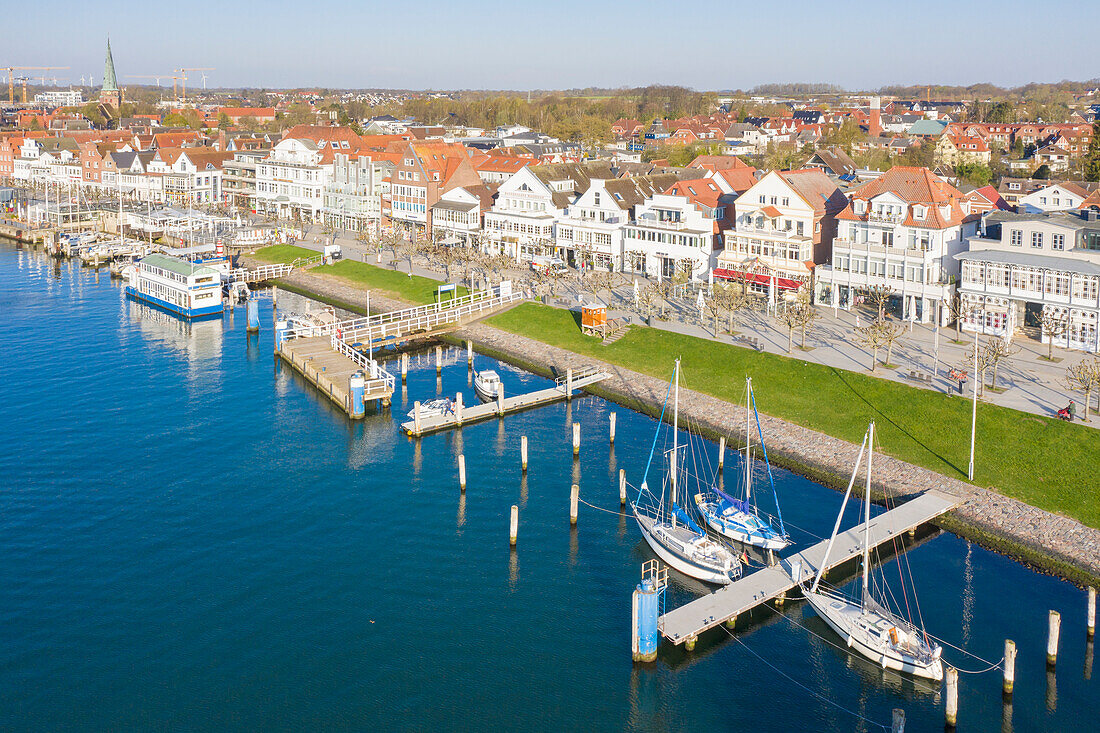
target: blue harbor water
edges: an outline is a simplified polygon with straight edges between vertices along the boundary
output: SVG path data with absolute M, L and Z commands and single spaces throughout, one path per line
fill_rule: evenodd
M 439 381 L 429 354 L 413 357 L 409 380 L 390 410 L 354 424 L 299 377 L 273 360 L 270 301 L 262 303 L 260 336 L 247 337 L 243 307 L 221 320 L 189 324 L 127 299 L 108 276 L 0 244 L 0 632 L 0 730 L 583 729 L 587 730 L 870 731 L 890 722 L 892 708 L 905 708 L 909 732 L 942 729 L 943 700 L 938 688 L 884 671 L 850 654 L 802 601 L 737 622 L 736 640 L 720 629 L 703 636 L 693 653 L 664 644 L 656 664 L 635 666 L 630 659 L 630 596 L 649 553 L 634 523 L 618 510 L 617 470 L 638 481 L 653 438 L 654 421 L 591 396 L 412 441 L 397 428 L 412 401 L 463 390 L 468 405 L 474 398 L 463 353 L 451 349 Z M 1086 661 L 1083 591 L 946 534 L 931 534 L 908 552 L 925 624 L 932 633 L 989 661 L 1000 660 L 1005 637 L 1018 642 L 1017 685 L 1006 729 L 999 671 L 961 675 L 960 730 L 1093 730 L 1100 688 Z M 830 532 L 841 495 L 781 470 L 776 472 L 785 516 L 800 546 Z M 1044 668 L 1048 608 L 1062 612 L 1062 640 L 1056 676 Z M 496 367 L 511 393 L 548 382 L 478 356 L 478 367 Z M 707 589 L 675 576 L 668 604 L 679 605 Z M 603 512 L 582 505 L 577 529 L 568 527 L 569 484 Z M 507 547 L 510 505 L 521 508 L 518 551 Z M 948 648 L 944 658 L 966 671 L 987 666 Z M 569 424 L 582 423 L 582 457 L 572 459 Z M 530 472 L 520 477 L 519 436 L 530 439 Z M 459 494 L 456 457 L 468 459 L 468 491 Z M 607 445 L 609 411 L 619 413 L 616 446 Z M 729 454 L 727 475 L 737 477 L 736 457 Z

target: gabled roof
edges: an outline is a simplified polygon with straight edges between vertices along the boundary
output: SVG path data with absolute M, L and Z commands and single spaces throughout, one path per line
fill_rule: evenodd
M 677 182 L 678 175 L 669 173 L 662 174 L 637 176 L 613 179 L 604 181 L 604 188 L 611 195 L 619 208 L 625 211 L 630 209 L 656 194 L 664 191 Z
M 811 166 L 816 162 L 836 176 L 853 175 L 858 166 L 842 148 L 834 147 L 828 149 L 816 151 L 807 164 Z
M 715 177 L 720 177 L 739 195 L 743 193 L 753 186 L 758 180 L 757 176 L 758 172 L 755 168 L 749 167 L 732 169 L 720 170 L 715 173 Z
M 963 195 L 959 190 L 925 168 L 906 166 L 895 166 L 882 175 L 849 192 L 851 202 L 837 218 L 849 220 L 864 220 L 868 214 L 855 214 L 854 202 L 858 200 L 869 203 L 871 199 L 888 192 L 909 205 L 904 225 L 934 228 L 943 228 L 960 224 L 969 217 L 963 213 L 961 206 Z M 912 204 L 920 204 L 928 208 L 925 219 L 913 219 Z M 949 215 L 945 218 L 940 211 L 941 206 L 949 206 Z
M 716 207 L 723 193 L 717 184 L 709 178 L 698 178 L 679 181 L 663 192 L 667 194 L 682 196 L 693 203 L 712 208 Z
M 781 178 L 802 198 L 813 208 L 816 214 L 821 214 L 842 209 L 845 202 L 844 196 L 836 184 L 818 168 L 789 171 L 777 171 L 776 174 Z
M 750 169 L 752 168 L 736 156 L 720 155 L 699 155 L 692 162 L 688 164 L 687 168 L 701 168 L 714 171 L 734 169 Z

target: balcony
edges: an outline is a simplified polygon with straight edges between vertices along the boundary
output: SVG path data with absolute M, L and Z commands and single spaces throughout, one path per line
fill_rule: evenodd
M 905 215 L 902 213 L 889 214 L 872 210 L 867 213 L 868 221 L 872 222 L 894 224 L 899 224 L 905 219 Z

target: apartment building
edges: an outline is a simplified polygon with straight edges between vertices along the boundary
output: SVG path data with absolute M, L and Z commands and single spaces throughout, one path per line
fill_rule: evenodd
M 374 152 L 361 152 L 357 154 L 335 153 L 333 160 L 332 171 L 324 187 L 323 220 L 327 225 L 336 229 L 358 232 L 370 231 L 379 226 L 382 218 L 382 195 L 389 190 L 389 180 L 395 170 L 398 156 L 393 154 Z
M 623 229 L 624 270 L 660 279 L 674 277 L 684 272 L 697 281 L 708 280 L 722 246 L 720 227 L 732 202 L 727 202 L 715 175 L 707 178 L 682 181 L 664 192 L 653 196 L 635 207 L 635 218 Z
M 402 142 L 393 144 L 388 148 L 389 152 L 398 153 L 390 185 L 391 220 L 409 230 L 423 234 L 431 231 L 431 210 L 445 192 L 455 187 L 480 185 L 482 181 L 470 160 L 470 153 L 460 143 L 428 142 Z
M 961 328 L 1011 339 L 1021 334 L 1046 343 L 1052 339 L 1039 328 L 1043 316 L 1049 314 L 1065 319 L 1066 331 L 1053 337 L 1054 345 L 1097 353 L 1100 348 L 1100 212 L 1088 209 L 1083 211 L 1020 213 L 994 211 L 983 216 L 978 234 L 969 238 L 969 250 L 955 256 L 961 262 L 960 297 L 968 311 Z

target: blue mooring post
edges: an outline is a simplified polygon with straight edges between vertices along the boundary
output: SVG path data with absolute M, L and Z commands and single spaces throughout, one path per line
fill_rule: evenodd
M 288 322 L 284 320 L 277 320 L 275 326 L 275 351 L 279 352 L 286 339 L 286 332 L 288 328 Z
M 635 662 L 652 662 L 656 660 L 661 634 L 659 628 L 659 619 L 668 571 L 660 569 L 657 560 L 651 560 L 643 564 L 642 573 L 642 580 L 633 593 L 632 598 L 632 657 Z
M 247 332 L 251 333 L 255 333 L 259 331 L 258 301 L 255 297 L 248 299 L 247 306 Z
M 362 371 L 357 371 L 349 377 L 349 389 L 350 403 L 349 414 L 354 418 L 360 418 L 364 416 L 365 412 L 365 377 Z

